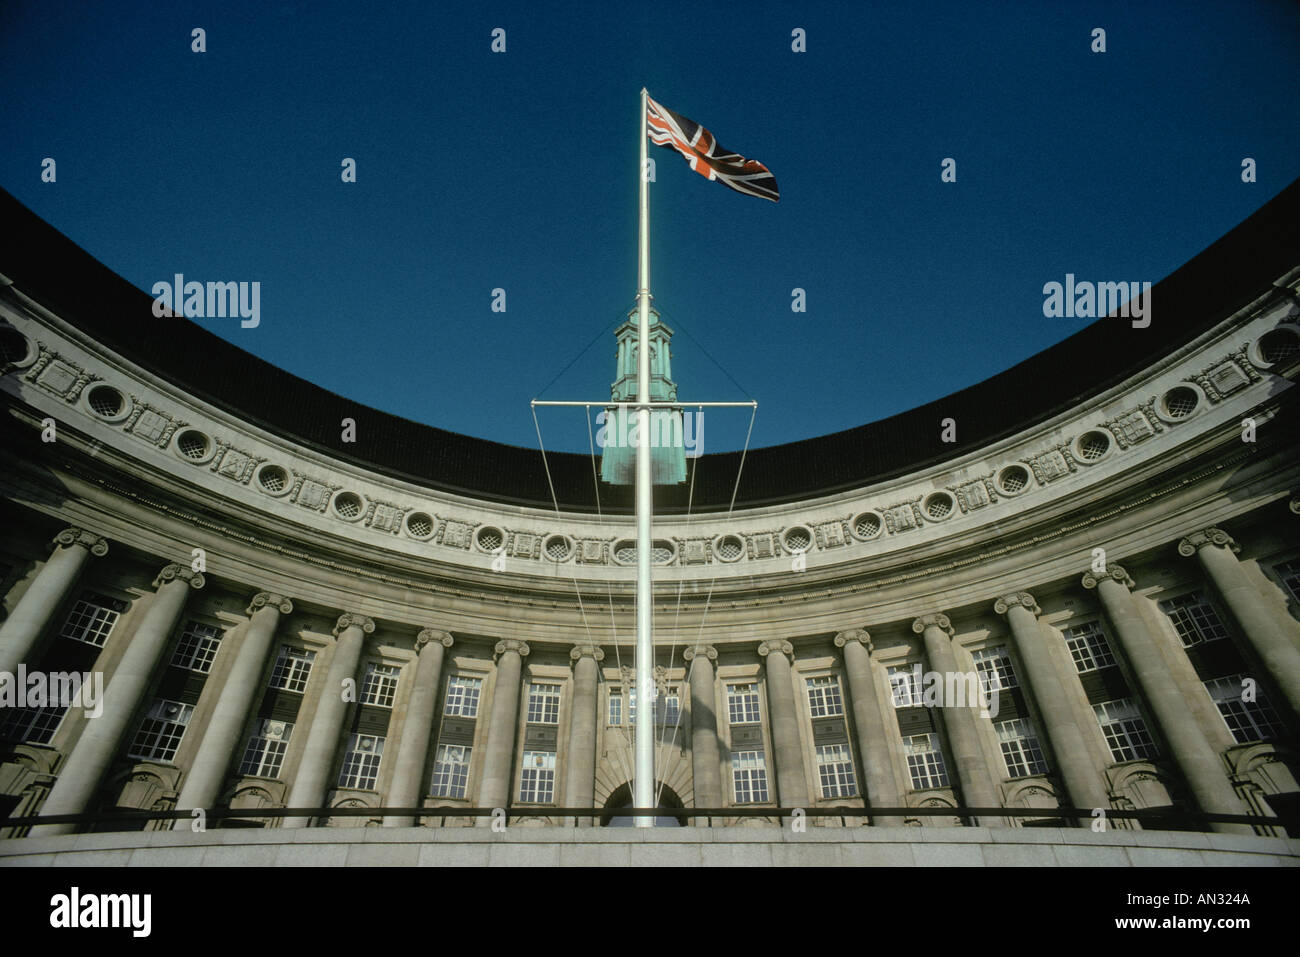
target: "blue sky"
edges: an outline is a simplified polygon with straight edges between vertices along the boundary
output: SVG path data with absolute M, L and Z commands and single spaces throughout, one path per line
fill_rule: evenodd
M 988 377 L 1078 330 L 1087 320 L 1043 318 L 1043 285 L 1074 272 L 1080 279 L 1158 281 L 1300 177 L 1300 6 L 1275 2 L 783 4 L 660 3 L 628 9 L 606 4 L 34 3 L 12 0 L 0 7 L 0 185 L 142 290 L 181 271 L 188 279 L 261 282 L 261 325 L 251 330 L 228 318 L 201 323 L 256 355 L 359 402 L 439 427 L 535 447 L 530 398 L 603 398 L 613 377 L 613 330 L 635 296 L 638 91 L 644 84 L 660 102 L 708 127 L 723 145 L 767 164 L 782 187 L 779 205 L 743 196 L 695 175 L 677 155 L 659 148 L 651 201 L 652 292 L 675 329 L 674 370 L 682 398 L 760 400 L 753 445 L 767 445 L 837 431 L 913 407 Z M 547 448 L 587 448 L 581 412 L 543 413 Z M 748 413 L 715 413 L 705 434 L 706 452 L 739 446 Z M 340 182 L 342 158 L 356 158 L 357 183 Z M 56 158 L 57 182 L 40 182 L 42 158 Z M 1241 182 L 1242 158 L 1257 160 L 1257 183 Z M 1090 52 L 1092 28 L 1106 29 L 1106 53 Z M 957 182 L 940 182 L 943 158 L 956 159 Z M 206 30 L 207 53 L 191 52 L 192 28 Z M 791 312 L 793 288 L 806 290 L 807 313 Z M 490 52 L 495 27 L 506 29 L 506 53 Z M 807 53 L 791 51 L 792 29 L 805 29 Z M 494 288 L 506 289 L 506 313 L 490 310 Z

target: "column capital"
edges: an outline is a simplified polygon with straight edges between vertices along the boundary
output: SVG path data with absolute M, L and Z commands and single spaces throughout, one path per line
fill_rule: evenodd
M 950 619 L 943 613 L 922 615 L 912 622 L 912 630 L 917 634 L 922 634 L 928 627 L 934 627 L 946 633 L 950 639 L 956 633 L 951 624 Z
M 336 638 L 349 628 L 358 626 L 366 635 L 375 632 L 375 623 L 370 617 L 348 613 L 343 613 L 337 620 L 332 632 Z
M 763 641 L 758 647 L 758 654 L 763 657 L 767 657 L 771 652 L 776 651 L 788 657 L 793 655 L 793 646 L 788 640 L 780 639 Z
M 1241 551 L 1240 547 L 1227 532 L 1217 528 L 1211 527 L 1195 532 L 1182 539 L 1178 545 L 1178 553 L 1185 557 L 1190 557 L 1196 554 L 1201 548 L 1213 545 L 1227 548 L 1236 553 Z
M 704 656 L 709 660 L 716 660 L 718 656 L 716 648 L 711 645 L 700 645 L 688 648 L 683 653 L 684 660 L 691 661 L 698 655 Z
M 164 567 L 158 574 L 153 583 L 155 589 L 176 580 L 186 581 L 194 589 L 201 589 L 205 583 L 205 578 L 203 574 L 193 571 L 189 566 L 172 563 Z
M 507 652 L 512 651 L 523 657 L 527 656 L 530 652 L 530 648 L 526 642 L 515 639 L 505 639 L 498 642 L 495 646 L 494 651 L 494 655 L 498 657 Z
M 1300 516 L 1300 497 L 1296 497 L 1291 499 L 1288 506 L 1291 512 Z
M 84 547 L 97 557 L 102 557 L 106 555 L 109 547 L 106 539 L 90 531 L 77 527 L 69 527 L 56 535 L 52 542 L 53 545 L 62 547 L 76 544 Z
M 250 616 L 262 608 L 269 606 L 277 609 L 281 614 L 287 615 L 293 612 L 293 602 L 288 598 L 274 593 L 258 592 L 251 600 L 246 612 Z
M 420 631 L 417 636 L 415 642 L 415 647 L 418 652 L 431 642 L 437 642 L 443 645 L 444 649 L 452 646 L 454 639 L 448 632 L 430 628 L 425 628 Z
M 1090 590 L 1098 587 L 1101 582 L 1108 580 L 1113 580 L 1127 589 L 1131 589 L 1135 586 L 1135 582 L 1122 566 L 1112 563 L 1108 563 L 1104 572 L 1099 573 L 1091 570 L 1084 574 L 1082 578 L 1083 587 Z
M 853 629 L 840 632 L 834 637 L 834 646 L 842 648 L 851 642 L 856 642 L 862 645 L 868 653 L 874 652 L 874 645 L 868 632 L 863 629 Z
M 1024 591 L 1006 594 L 995 601 L 994 609 L 996 614 L 1003 615 L 1007 614 L 1010 608 L 1018 606 L 1023 608 L 1035 616 L 1041 615 L 1041 610 L 1033 596 L 1029 593 Z
M 570 656 L 573 661 L 576 661 L 583 657 L 590 657 L 598 662 L 604 660 L 605 655 L 602 649 L 598 648 L 593 644 L 583 644 L 574 646 L 570 652 Z

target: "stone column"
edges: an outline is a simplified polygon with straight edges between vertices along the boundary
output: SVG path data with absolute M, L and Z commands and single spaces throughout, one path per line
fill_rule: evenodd
M 156 594 L 134 633 L 104 692 L 102 714 L 97 718 L 88 720 L 41 811 L 42 815 L 71 814 L 86 811 L 122 743 L 130 722 L 140 705 L 168 641 L 178 625 L 191 589 L 202 588 L 204 576 L 178 564 L 171 564 L 162 569 L 154 582 Z M 33 827 L 33 837 L 73 832 L 74 824 L 56 824 Z
M 1017 592 L 1000 597 L 993 606 L 997 614 L 1006 616 L 1029 683 L 1025 690 L 1033 699 L 1041 716 L 1068 794 L 1066 800 L 1071 806 L 1090 809 L 1111 807 L 1096 755 L 1095 739 L 1083 732 L 1097 721 L 1091 712 L 1080 712 L 1062 681 L 1049 642 L 1053 639 L 1044 635 L 1037 620 L 1041 611 L 1032 595 L 1026 592 Z
M 417 636 L 416 645 L 418 657 L 414 683 L 407 702 L 397 756 L 397 763 L 386 803 L 392 807 L 417 807 L 422 799 L 422 789 L 445 651 L 453 645 L 451 634 L 433 629 L 423 629 Z M 384 819 L 384 827 L 413 826 L 416 818 L 408 816 L 389 816 Z
M 783 640 L 763 641 L 758 648 L 758 654 L 766 659 L 766 673 L 771 735 L 775 754 L 778 806 L 808 808 L 809 802 L 802 748 L 798 731 L 798 720 L 793 691 L 789 656 L 794 652 L 790 642 Z
M 723 800 L 716 706 L 715 677 L 713 663 L 718 656 L 714 646 L 702 645 L 685 650 L 683 657 L 690 665 L 689 679 L 691 698 L 691 739 L 694 803 L 695 807 L 720 808 Z M 708 826 L 708 820 L 699 817 L 694 823 L 699 826 Z
M 1227 777 L 1225 765 L 1219 753 L 1206 739 L 1187 703 L 1188 696 L 1206 693 L 1201 686 L 1180 684 L 1166 664 L 1155 639 L 1143 621 L 1130 592 L 1134 583 L 1122 567 L 1111 563 L 1104 574 L 1086 573 L 1082 580 L 1084 588 L 1097 590 L 1101 603 L 1146 698 L 1198 805 L 1206 812 L 1228 814 L 1247 813 Z M 1213 830 L 1230 833 L 1254 833 L 1248 825 L 1213 824 Z
M 902 807 L 901 793 L 895 774 L 890 748 L 890 737 L 882 715 L 870 655 L 874 647 L 866 630 L 856 629 L 837 634 L 834 640 L 836 646 L 842 648 L 851 697 L 867 799 L 871 807 Z M 885 824 L 902 824 L 898 819 L 882 819 Z
M 16 673 L 18 665 L 28 660 L 36 644 L 49 625 L 51 619 L 72 591 L 91 556 L 102 557 L 108 553 L 108 543 L 104 538 L 79 528 L 68 528 L 58 534 L 53 542 L 55 549 L 0 629 L 0 672 Z
M 298 771 L 286 802 L 288 807 L 319 807 L 323 805 L 347 710 L 342 691 L 346 679 L 356 680 L 358 667 L 366 635 L 375 632 L 374 621 L 368 617 L 344 613 L 338 620 L 333 630 L 337 640 L 328 675 L 317 704 Z M 283 827 L 306 827 L 311 819 L 307 817 L 284 818 Z
M 964 804 L 968 806 L 983 807 L 997 807 L 1001 805 L 980 744 L 975 709 L 981 705 L 978 700 L 959 707 L 956 701 L 945 701 L 941 708 L 944 723 L 952 750 Z M 969 688 L 969 682 L 962 681 L 956 676 L 968 674 L 958 670 L 951 643 L 954 632 L 947 615 L 931 614 L 917 618 L 912 626 L 914 632 L 922 635 L 927 658 L 931 672 L 938 672 L 945 688 L 961 684 Z M 997 819 L 979 819 L 976 824 L 995 827 Z
M 574 691 L 567 759 L 566 804 L 571 807 L 584 808 L 594 807 L 595 772 L 598 711 L 598 662 L 604 659 L 604 652 L 592 644 L 575 646 L 570 653 L 574 663 Z M 574 826 L 586 827 L 593 826 L 592 818 L 578 818 L 573 820 Z
M 1281 625 L 1264 606 L 1259 593 L 1247 577 L 1234 554 L 1241 548 L 1225 531 L 1210 527 L 1180 540 L 1178 552 L 1186 558 L 1195 555 L 1224 603 L 1283 695 L 1294 716 L 1300 716 L 1300 650 Z
M 283 596 L 262 592 L 254 596 L 247 610 L 250 620 L 234 662 L 220 690 L 217 702 L 200 744 L 193 763 L 184 781 L 177 804 L 178 809 L 211 808 L 218 797 L 231 763 L 239 758 L 240 737 L 261 684 L 261 677 L 281 616 L 292 613 L 293 603 Z
M 497 642 L 495 648 L 497 672 L 494 688 L 479 805 L 487 808 L 508 807 L 510 792 L 522 670 L 522 658 L 529 653 L 529 646 L 523 641 L 508 639 Z

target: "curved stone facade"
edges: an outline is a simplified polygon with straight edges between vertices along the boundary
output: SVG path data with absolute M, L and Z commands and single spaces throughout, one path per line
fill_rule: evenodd
M 1059 807 L 1120 811 L 1173 807 L 1216 814 L 1273 816 L 1296 806 L 1300 664 L 1300 463 L 1295 450 L 1295 375 L 1300 362 L 1300 256 L 1266 283 L 1235 291 L 1239 308 L 1210 317 L 1188 342 L 1071 405 L 1025 416 L 1023 428 L 886 480 L 784 502 L 670 515 L 656 521 L 656 760 L 665 807 L 850 809 L 849 823 L 950 825 L 961 819 L 933 808 L 1042 809 L 1039 818 L 980 813 L 982 827 L 1060 822 Z M 519 504 L 372 470 L 175 384 L 185 370 L 153 368 L 87 332 L 88 323 L 17 281 L 1 289 L 3 426 L 0 671 L 102 675 L 103 709 L 31 707 L 1 710 L 0 808 L 10 816 L 90 813 L 110 808 L 509 807 L 516 823 L 549 822 L 548 809 L 625 805 L 632 768 L 632 532 L 627 517 Z M 1217 823 L 1216 830 L 1282 834 L 1280 826 Z M 872 817 L 871 808 L 931 809 L 911 817 Z M 265 826 L 302 827 L 307 818 L 265 818 Z M 37 835 L 73 830 L 74 824 L 44 824 Z M 472 822 L 431 815 L 427 826 Z

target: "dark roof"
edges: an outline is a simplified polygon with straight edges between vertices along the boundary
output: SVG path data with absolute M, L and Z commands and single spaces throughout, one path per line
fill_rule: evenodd
M 114 351 L 191 394 L 275 433 L 356 465 L 433 488 L 496 501 L 552 508 L 552 500 L 540 453 L 435 428 L 365 407 L 269 364 L 184 318 L 153 316 L 153 298 L 110 270 L 0 189 L 0 270 L 17 288 Z M 853 429 L 749 452 L 736 502 L 738 508 L 785 502 L 859 487 L 951 459 L 1026 428 L 1099 393 L 1175 349 L 1262 294 L 1275 279 L 1300 263 L 1300 183 L 1299 179 L 1239 226 L 1152 288 L 1158 319 L 1145 329 L 1134 329 L 1128 320 L 1099 320 L 1054 346 L 985 381 L 909 411 Z M 552 452 L 547 455 L 560 508 L 587 511 L 596 509 L 590 455 Z M 709 454 L 697 458 L 692 510 L 724 510 L 730 503 L 740 452 Z M 688 486 L 656 488 L 656 508 L 666 512 L 685 511 Z M 599 504 L 607 511 L 628 511 L 632 490 L 602 485 Z M 342 445 L 338 422 L 365 413 L 364 442 Z M 959 443 L 941 443 L 938 422 L 949 415 L 960 418 Z

